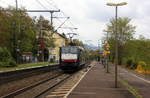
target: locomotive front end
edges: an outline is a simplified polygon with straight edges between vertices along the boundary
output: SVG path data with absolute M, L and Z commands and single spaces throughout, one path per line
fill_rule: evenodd
M 61 47 L 60 52 L 60 68 L 64 70 L 76 70 L 78 67 L 79 61 L 78 56 L 79 58 L 79 51 L 77 47 L 73 46 L 67 46 L 65 47 Z

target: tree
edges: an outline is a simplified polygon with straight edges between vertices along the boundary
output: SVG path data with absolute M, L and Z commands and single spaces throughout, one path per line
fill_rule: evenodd
M 36 25 L 38 30 L 43 29 L 48 31 L 52 31 L 53 29 L 53 28 L 50 23 L 49 20 L 46 19 L 42 16 L 40 16 L 38 20 L 37 18 L 37 24 Z
M 150 51 L 150 40 L 146 39 L 139 39 L 137 40 L 132 40 L 128 41 L 125 45 L 124 52 L 125 56 L 124 57 L 128 59 L 129 58 L 136 62 L 143 61 L 147 63 L 148 64 L 150 64 L 149 57 L 150 59 L 150 53 L 149 55 Z
M 117 28 L 118 32 L 117 30 L 118 34 L 117 35 L 119 43 L 121 44 L 119 45 L 123 44 L 128 40 L 129 40 L 133 39 L 133 35 L 135 31 L 135 29 L 136 27 L 130 24 L 131 20 L 131 19 L 126 17 L 124 18 L 118 18 L 117 23 Z M 111 30 L 112 31 L 110 35 L 111 35 L 112 38 L 116 37 L 115 36 L 115 32 L 116 20 L 115 19 L 111 19 L 109 24 L 107 24 L 108 31 L 109 30 Z
M 73 39 L 73 41 L 72 42 L 79 46 L 84 46 L 83 42 L 77 39 Z
M 19 53 L 20 57 L 24 52 L 32 52 L 34 56 L 35 55 L 36 55 L 39 48 L 39 39 L 37 39 L 37 35 L 38 36 L 42 37 L 41 36 L 40 34 L 42 34 L 43 38 L 42 36 L 45 45 L 45 49 L 48 47 L 54 47 L 54 41 L 51 36 L 48 32 L 54 30 L 53 29 L 53 28 L 50 24 L 48 20 L 47 20 L 42 16 L 41 16 L 37 19 L 33 17 L 33 18 L 28 15 L 28 13 L 26 13 L 26 9 L 22 8 L 21 8 L 16 11 L 16 9 L 12 7 L 8 7 L 10 8 L 0 8 L 0 47 L 6 47 L 13 57 L 13 58 L 17 60 L 17 56 Z M 8 11 L 3 11 L 6 10 Z M 46 30 L 47 32 L 45 32 Z
M 133 35 L 135 31 L 135 29 L 136 27 L 130 24 L 131 19 L 126 17 L 124 18 L 118 18 L 117 23 L 117 28 L 118 32 L 117 30 L 118 35 L 117 33 L 118 48 L 119 49 L 118 52 L 119 56 L 118 54 L 119 58 L 119 64 L 123 63 L 122 62 L 122 58 L 124 54 L 123 52 L 124 46 L 125 43 L 129 40 L 133 39 Z M 114 59 L 114 52 L 115 46 L 114 48 L 115 44 L 115 31 L 116 21 L 115 19 L 111 19 L 109 24 L 107 24 L 107 29 L 113 31 L 108 35 L 110 35 L 109 42 L 111 45 L 109 46 L 112 46 L 111 49 L 112 52 L 111 53 L 112 58 Z

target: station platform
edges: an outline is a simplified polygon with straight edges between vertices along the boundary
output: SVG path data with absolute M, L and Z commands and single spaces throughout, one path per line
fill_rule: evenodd
M 96 62 L 94 66 L 91 69 L 80 82 L 75 88 L 68 96 L 67 98 L 134 98 L 134 96 L 123 86 L 118 83 L 118 88 L 115 88 L 115 79 L 114 81 L 115 77 L 110 73 L 106 73 L 105 69 L 104 69 L 103 65 L 102 65 L 97 62 Z

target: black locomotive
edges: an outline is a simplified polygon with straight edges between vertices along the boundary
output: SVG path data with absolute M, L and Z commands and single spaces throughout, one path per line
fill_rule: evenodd
M 83 48 L 79 46 L 63 46 L 65 47 L 61 47 L 60 50 L 60 68 L 65 71 L 75 71 L 79 69 L 84 66 L 84 65 L 86 61 L 86 57 L 85 59 L 86 55 L 86 54 Z

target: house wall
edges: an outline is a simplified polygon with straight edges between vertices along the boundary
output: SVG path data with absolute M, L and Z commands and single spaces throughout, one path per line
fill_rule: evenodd
M 53 37 L 55 41 L 54 40 L 55 44 L 55 48 L 53 48 L 49 49 L 49 51 L 50 57 L 48 58 L 52 59 L 57 62 L 59 61 L 59 55 L 60 47 L 65 46 L 66 40 L 65 38 L 56 33 L 54 33 L 52 37 Z

